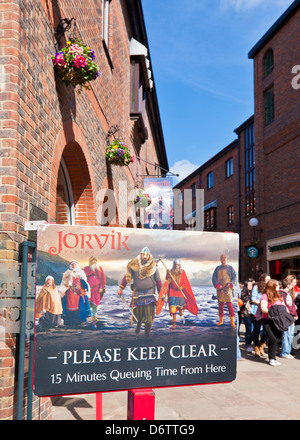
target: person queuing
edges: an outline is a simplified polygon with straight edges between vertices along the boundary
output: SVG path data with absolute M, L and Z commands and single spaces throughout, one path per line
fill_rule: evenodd
M 264 294 L 261 296 L 260 306 L 262 314 L 262 323 L 265 331 L 268 337 L 268 353 L 269 363 L 271 366 L 275 366 L 280 365 L 276 358 L 276 354 L 277 350 L 280 345 L 281 340 L 283 332 L 277 329 L 274 323 L 269 316 L 269 310 L 272 306 L 277 305 L 283 305 L 283 300 L 279 292 L 279 284 L 277 280 L 271 279 L 266 283 Z
M 244 321 L 245 329 L 246 329 L 245 334 L 246 352 L 252 352 L 251 343 L 252 328 L 251 309 L 251 297 L 253 286 L 252 280 L 247 280 L 245 283 L 241 293 L 241 299 L 243 303 L 240 309 L 239 315 L 240 317 L 240 322 Z
M 289 275 L 283 279 L 282 284 L 283 288 L 279 290 L 280 295 L 281 295 L 288 310 L 290 314 L 294 317 L 296 322 L 298 316 L 297 309 L 294 298 L 294 288 L 296 284 L 296 277 L 293 275 Z M 283 332 L 282 343 L 281 349 L 282 347 L 281 357 L 289 359 L 294 359 L 294 357 L 291 353 L 292 343 L 294 336 L 295 326 L 295 322 L 289 326 L 288 330 Z
M 271 279 L 269 275 L 264 272 L 259 278 L 257 283 L 253 286 L 251 297 L 251 321 L 253 325 L 253 332 L 254 352 L 255 356 L 260 357 L 266 357 L 264 350 L 266 345 L 267 336 L 264 330 L 261 332 L 262 325 L 261 316 L 260 301 L 265 289 L 266 283 Z

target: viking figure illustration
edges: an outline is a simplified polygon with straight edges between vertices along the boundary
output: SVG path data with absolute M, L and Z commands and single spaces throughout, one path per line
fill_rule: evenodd
M 161 283 L 159 271 L 148 247 L 144 247 L 141 251 L 139 255 L 128 263 L 126 273 L 123 278 L 119 287 L 118 292 L 119 296 L 123 295 L 123 290 L 127 284 L 130 284 L 133 292 L 132 297 L 132 308 L 137 319 L 137 324 L 135 332 L 139 333 L 143 323 L 145 326 L 145 335 L 148 336 L 153 324 L 155 316 L 156 294 L 156 288 L 159 293 L 161 287 Z
M 96 314 L 101 301 L 105 292 L 106 286 L 106 280 L 104 272 L 100 265 L 95 257 L 91 257 L 89 260 L 89 265 L 83 269 L 86 275 L 88 283 L 90 287 L 90 302 L 92 313 L 93 319 L 96 320 Z
M 226 303 L 228 310 L 231 322 L 231 326 L 235 328 L 234 316 L 235 316 L 233 307 L 232 302 L 233 295 L 232 290 L 234 285 L 236 281 L 236 274 L 232 266 L 227 263 L 227 257 L 224 253 L 220 257 L 221 265 L 217 266 L 213 274 L 212 278 L 212 282 L 217 291 L 217 296 L 219 312 L 219 321 L 217 324 L 218 326 L 223 325 L 224 311 L 225 302 Z

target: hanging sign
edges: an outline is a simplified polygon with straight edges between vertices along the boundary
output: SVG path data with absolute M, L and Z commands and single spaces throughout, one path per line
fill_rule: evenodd
M 236 375 L 237 327 L 238 265 L 238 236 L 234 234 L 204 232 L 52 225 L 42 225 L 38 228 L 37 253 L 37 280 L 35 306 L 36 325 L 35 332 L 34 393 L 39 396 L 61 395 L 83 393 L 234 381 Z
M 254 246 L 250 246 L 247 251 L 249 258 L 257 258 L 259 254 L 258 248 Z
M 174 204 L 173 183 L 172 176 L 167 178 L 148 178 L 144 179 L 144 188 L 151 198 L 151 202 L 150 206 L 146 208 L 145 225 L 146 228 L 157 229 L 173 229 L 173 209 Z

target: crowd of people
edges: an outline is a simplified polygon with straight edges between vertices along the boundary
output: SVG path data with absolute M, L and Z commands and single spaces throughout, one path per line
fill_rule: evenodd
M 292 343 L 295 335 L 295 324 L 300 318 L 300 275 L 289 275 L 280 281 L 271 278 L 268 274 L 264 273 L 259 278 L 257 282 L 252 279 L 246 280 L 241 290 L 240 296 L 238 299 L 239 310 L 238 315 L 239 319 L 238 326 L 238 342 L 241 338 L 240 327 L 243 322 L 245 329 L 245 349 L 247 353 L 251 353 L 256 357 L 261 358 L 265 358 L 271 366 L 276 366 L 281 365 L 276 356 L 292 360 L 294 359 Z M 238 360 L 242 360 L 240 349 L 238 344 Z

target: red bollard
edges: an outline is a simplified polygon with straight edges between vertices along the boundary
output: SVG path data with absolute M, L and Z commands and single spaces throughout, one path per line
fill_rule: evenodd
M 128 420 L 154 420 L 155 416 L 155 392 L 150 388 L 148 389 L 137 389 L 129 390 L 128 393 L 127 419 Z
M 96 394 L 96 420 L 101 420 L 103 419 L 103 415 L 102 398 L 102 394 L 103 393 L 99 392 L 97 393 Z

